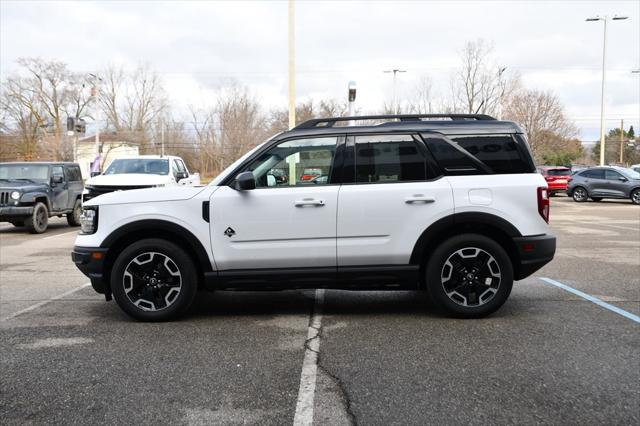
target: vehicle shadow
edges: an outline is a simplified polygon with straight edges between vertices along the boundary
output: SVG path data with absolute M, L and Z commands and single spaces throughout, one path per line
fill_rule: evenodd
M 189 318 L 227 316 L 280 315 L 308 314 L 314 309 L 315 301 L 315 290 L 287 290 L 285 291 L 241 291 L 218 291 L 211 293 L 204 292 L 199 293 L 190 311 Z M 374 315 L 381 314 L 422 315 L 430 317 L 442 317 L 447 316 L 444 312 L 433 305 L 428 299 L 426 292 L 416 291 L 359 291 L 325 290 L 324 301 L 322 309 L 324 315 Z

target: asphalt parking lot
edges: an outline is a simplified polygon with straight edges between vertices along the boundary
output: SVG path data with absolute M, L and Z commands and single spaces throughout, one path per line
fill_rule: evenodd
M 6 224 L 0 224 L 0 416 L 3 424 L 77 423 L 152 424 L 288 424 L 313 418 L 313 424 L 535 424 L 640 424 L 640 208 L 626 201 L 577 204 L 565 197 L 552 198 L 551 225 L 559 241 L 555 260 L 533 276 L 517 283 L 507 304 L 493 316 L 479 320 L 450 319 L 428 304 L 424 295 L 417 292 L 290 291 L 200 294 L 192 314 L 179 322 L 156 324 L 136 323 L 85 285 L 87 280 L 69 260 L 76 231 L 57 219 L 45 235 L 29 235 Z M 570 291 L 576 290 L 608 304 L 606 308 Z

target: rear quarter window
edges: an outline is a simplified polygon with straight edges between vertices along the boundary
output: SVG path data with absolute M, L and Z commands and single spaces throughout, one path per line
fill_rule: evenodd
M 452 140 L 469 153 L 489 167 L 495 174 L 525 173 L 529 173 L 534 171 L 528 160 L 528 156 L 525 150 L 510 136 L 463 136 L 451 138 Z

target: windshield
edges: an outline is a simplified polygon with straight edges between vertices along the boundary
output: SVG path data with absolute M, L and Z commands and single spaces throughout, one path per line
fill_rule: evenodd
M 130 174 L 134 173 L 139 174 L 148 174 L 167 175 L 169 171 L 169 163 L 168 159 L 149 159 L 135 158 L 133 159 L 115 159 L 108 168 L 104 172 L 105 175 L 123 174 Z
M 640 173 L 637 172 L 632 169 L 628 168 L 622 168 L 618 169 L 615 169 L 624 175 L 626 177 L 630 179 L 640 179 Z
M 0 167 L 0 179 L 9 180 L 20 180 L 47 181 L 49 174 L 49 166 L 40 164 L 39 165 L 33 164 L 2 164 Z

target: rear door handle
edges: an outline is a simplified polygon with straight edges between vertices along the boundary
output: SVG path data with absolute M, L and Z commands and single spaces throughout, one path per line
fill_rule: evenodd
M 303 207 L 308 206 L 321 207 L 325 205 L 325 204 L 324 200 L 318 199 L 308 198 L 304 198 L 306 199 L 296 200 L 294 204 L 297 207 Z
M 426 196 L 422 194 L 415 194 L 413 195 L 405 198 L 405 203 L 410 204 L 415 204 L 422 203 L 424 204 L 431 203 L 435 202 L 435 197 L 431 196 Z

